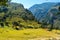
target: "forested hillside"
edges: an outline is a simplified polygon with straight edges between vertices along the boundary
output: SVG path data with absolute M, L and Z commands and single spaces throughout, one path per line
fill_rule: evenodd
M 32 28 L 36 26 L 36 27 L 39 26 L 40 26 L 35 20 L 35 19 L 32 13 L 27 9 L 26 10 L 22 4 L 14 3 L 9 3 L 8 6 L 0 6 L 0 25 L 1 27 L 5 27 L 5 26 L 14 28 L 18 29 L 23 28 L 30 28 L 28 27 Z M 35 24 L 36 24 L 36 25 L 35 26 Z

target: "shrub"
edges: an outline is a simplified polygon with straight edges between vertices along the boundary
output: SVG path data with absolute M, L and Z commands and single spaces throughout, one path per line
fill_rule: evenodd
M 0 23 L 1 27 L 4 27 L 4 23 Z
M 9 22 L 5 22 L 5 25 L 9 27 Z
M 33 26 L 27 26 L 27 28 L 31 28 L 32 30 Z

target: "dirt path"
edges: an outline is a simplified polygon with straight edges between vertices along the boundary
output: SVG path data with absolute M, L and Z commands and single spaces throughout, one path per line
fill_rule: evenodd
M 45 38 L 41 37 L 36 38 L 32 39 L 28 39 L 31 40 L 60 40 L 60 35 L 56 35 L 58 36 L 52 38 L 52 37 L 47 38 L 49 37 L 43 37 Z
M 41 38 L 29 39 L 30 40 L 60 40 L 60 37 L 55 37 L 57 38 Z

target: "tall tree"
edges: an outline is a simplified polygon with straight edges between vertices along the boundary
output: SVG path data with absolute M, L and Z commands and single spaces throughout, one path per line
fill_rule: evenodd
M 2 6 L 6 6 L 8 2 L 12 1 L 10 0 L 0 0 L 0 5 Z

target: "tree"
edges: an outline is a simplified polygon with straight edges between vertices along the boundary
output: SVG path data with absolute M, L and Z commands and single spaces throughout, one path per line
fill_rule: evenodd
M 12 1 L 10 0 L 0 0 L 0 5 L 2 6 L 6 6 L 8 2 Z
M 59 7 L 59 12 L 60 10 L 60 5 Z

